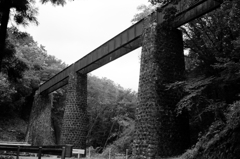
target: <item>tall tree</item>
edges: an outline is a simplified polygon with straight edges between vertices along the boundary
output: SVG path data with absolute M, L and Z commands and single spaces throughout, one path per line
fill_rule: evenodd
M 6 45 L 7 29 L 7 28 L 11 13 L 13 13 L 13 18 L 16 23 L 19 24 L 27 25 L 30 21 L 31 22 L 38 24 L 36 16 L 37 12 L 37 8 L 35 6 L 34 8 L 35 0 L 0 0 L 0 25 L 1 23 L 0 32 L 0 73 L 1 71 L 2 65 L 2 61 L 4 57 Z M 49 1 L 53 4 L 59 5 L 63 5 L 67 2 L 64 0 L 39 0 L 43 3 L 49 2 Z
M 19 24 L 27 25 L 29 21 L 30 22 L 33 22 L 37 24 L 38 23 L 36 18 L 37 10 L 33 5 L 35 1 L 33 0 L 0 0 L 0 20 L 1 24 L 0 31 L 0 72 L 2 68 L 2 63 L 4 56 L 7 52 L 5 50 L 6 46 L 7 28 L 10 17 L 11 11 L 11 9 L 14 14 L 13 13 L 13 18 L 16 23 Z

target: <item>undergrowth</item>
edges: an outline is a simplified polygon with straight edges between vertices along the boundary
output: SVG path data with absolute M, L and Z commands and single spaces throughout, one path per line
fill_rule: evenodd
M 240 155 L 240 101 L 237 101 L 229 106 L 229 111 L 225 114 L 227 121 L 221 121 L 219 120 L 214 122 L 210 127 L 207 133 L 200 137 L 197 143 L 190 149 L 185 152 L 179 159 L 210 159 L 208 158 L 215 159 L 238 159 Z

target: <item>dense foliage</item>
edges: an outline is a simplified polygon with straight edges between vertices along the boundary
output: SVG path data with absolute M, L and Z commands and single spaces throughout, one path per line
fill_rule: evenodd
M 24 120 L 28 122 L 34 96 L 35 92 L 39 85 L 66 67 L 67 65 L 53 56 L 47 54 L 44 46 L 37 44 L 29 34 L 21 32 L 15 28 L 8 28 L 8 40 L 11 50 L 12 48 L 11 56 L 3 59 L 6 64 L 2 69 L 2 73 L 0 75 L 0 121 L 0 131 L 4 129 L 11 130 L 15 128 L 8 127 L 9 123 L 14 123 L 16 118 Z M 134 112 L 136 105 L 136 93 L 128 89 L 125 89 L 108 79 L 104 78 L 101 79 L 92 75 L 88 75 L 88 112 L 90 120 L 87 141 L 88 146 L 92 146 L 100 152 L 111 143 L 115 142 L 116 139 L 123 137 L 130 127 L 134 126 Z M 63 88 L 53 92 L 54 99 L 52 113 L 52 123 L 56 139 L 56 143 L 59 143 L 59 139 L 61 130 L 62 119 L 64 111 L 66 89 Z M 124 146 L 119 145 L 119 150 L 124 151 L 130 145 L 128 144 Z M 20 123 L 23 129 L 17 133 L 24 133 L 27 125 Z M 12 140 L 23 140 L 25 136 L 17 138 L 13 137 Z M 0 140 L 9 139 L 9 137 L 5 138 L 0 136 Z M 127 142 L 131 143 L 131 137 Z M 6 135 L 11 132 L 6 131 Z
M 176 82 L 169 85 L 169 89 L 180 89 L 183 97 L 178 103 L 176 111 L 180 114 L 185 110 L 189 111 L 191 134 L 191 142 L 194 147 L 183 154 L 183 158 L 237 158 L 239 155 L 240 108 L 239 100 L 240 72 L 240 63 L 239 59 L 240 51 L 240 0 L 225 0 L 220 9 L 216 10 L 193 21 L 180 28 L 184 35 L 184 46 L 188 51 L 186 58 L 186 76 L 185 80 Z M 48 55 L 43 46 L 37 44 L 30 35 L 20 32 L 15 28 L 9 28 L 8 33 L 5 51 L 8 52 L 4 56 L 2 71 L 0 74 L 0 116 L 18 116 L 27 120 L 29 115 L 35 89 L 43 82 L 67 66 L 53 56 Z M 133 138 L 134 126 L 134 111 L 136 107 L 136 93 L 122 88 L 106 78 L 101 79 L 89 74 L 88 83 L 88 112 L 90 120 L 87 142 L 88 146 L 92 146 L 101 152 L 104 148 L 109 147 L 113 148 L 117 152 L 123 152 L 127 149 L 131 150 L 131 142 Z M 65 88 L 54 92 L 53 123 L 55 133 L 59 138 L 64 107 Z M 144 12 L 135 16 L 133 21 L 137 21 L 151 13 L 154 7 L 151 5 L 138 7 Z
M 38 24 L 37 17 L 36 19 L 37 12 L 38 14 L 37 8 L 35 5 L 35 0 L 0 0 L 0 50 L 0 73 L 3 66 L 4 68 L 5 63 L 3 63 L 4 58 L 10 54 L 12 54 L 8 51 L 7 32 L 8 28 L 8 24 L 11 18 L 13 20 L 15 24 L 19 25 L 23 25 L 25 26 L 29 24 L 29 23 L 33 23 Z M 63 5 L 67 2 L 64 0 L 40 0 L 41 3 L 46 3 L 50 1 L 52 4 L 57 5 Z
M 180 28 L 182 30 L 184 37 L 184 46 L 188 53 L 186 55 L 186 80 L 182 81 L 179 81 L 169 85 L 169 89 L 180 89 L 183 97 L 178 103 L 176 111 L 180 114 L 186 110 L 189 112 L 191 133 L 191 142 L 194 148 L 185 153 L 181 158 L 237 158 L 239 155 L 239 140 L 237 139 L 239 136 L 239 92 L 240 77 L 239 74 L 240 63 L 239 59 L 240 51 L 240 23 L 239 19 L 240 13 L 240 1 L 236 0 L 224 0 L 220 8 L 193 21 Z M 139 20 L 146 15 L 142 13 L 135 16 L 133 21 Z M 148 15 L 151 8 L 141 7 Z M 163 3 L 165 1 L 151 1 L 152 4 Z M 174 17 L 174 12 L 168 17 Z
M 136 93 L 130 90 L 123 89 L 121 86 L 117 85 L 112 81 L 106 78 L 101 79 L 97 77 L 90 74 L 88 77 L 88 108 L 87 108 L 89 116 L 89 128 L 87 138 L 87 146 L 92 146 L 98 152 L 100 152 L 110 144 L 114 143 L 118 139 L 122 137 L 130 127 L 134 126 L 134 113 L 136 105 Z M 62 91 L 55 92 L 54 97 L 53 119 L 54 123 L 55 132 L 58 134 L 61 129 L 61 125 L 63 116 L 65 93 L 65 88 L 63 88 Z M 126 148 L 130 146 L 128 143 L 124 148 L 120 146 L 119 150 L 124 152 Z M 129 143 L 131 141 L 125 141 Z
M 109 143 L 113 143 L 116 139 L 120 137 L 120 135 L 125 127 L 122 123 L 124 122 L 128 122 L 128 118 L 134 120 L 134 112 L 136 105 L 136 94 L 130 90 L 125 90 L 119 86 L 116 85 L 111 81 L 105 78 L 100 80 L 96 77 L 92 76 L 88 81 L 88 94 L 89 92 L 88 101 L 88 109 L 90 116 L 90 127 L 88 135 L 88 142 L 89 146 L 105 148 Z
M 134 23 L 139 21 L 145 17 L 146 17 L 152 13 L 156 8 L 157 5 L 155 5 L 149 4 L 151 5 L 146 6 L 148 5 L 141 5 L 137 7 L 138 13 L 134 15 L 133 19 L 131 21 Z
M 187 80 L 174 84 L 181 87 L 185 94 L 184 98 L 179 102 L 177 111 L 181 112 L 182 110 L 186 109 L 190 112 L 191 116 L 192 140 L 194 144 L 198 138 L 197 134 L 201 133 L 197 148 L 200 144 L 206 152 L 202 154 L 203 158 L 226 158 L 236 158 L 239 154 L 235 152 L 239 147 L 230 146 L 233 145 L 239 144 L 238 140 L 233 141 L 235 137 L 239 135 L 239 108 L 239 89 L 238 89 L 240 82 L 239 69 L 240 63 L 239 59 L 240 51 L 240 47 L 239 43 L 240 33 L 239 25 L 240 25 L 239 17 L 240 13 L 240 2 L 236 0 L 231 1 L 225 0 L 221 7 L 221 8 L 191 22 L 180 29 L 183 31 L 185 38 L 184 42 L 185 46 L 189 51 L 187 62 Z
M 240 21 L 235 17 L 238 17 L 240 12 L 240 6 L 238 1 L 226 1 L 222 4 L 221 8 L 189 23 L 184 27 L 181 28 L 184 34 L 185 38 L 184 42 L 185 46 L 189 51 L 187 62 L 187 80 L 175 84 L 181 87 L 185 93 L 184 98 L 178 103 L 178 111 L 181 112 L 181 110 L 186 109 L 190 111 L 192 119 L 191 121 L 192 127 L 199 132 L 205 132 L 212 122 L 220 120 L 226 122 L 225 114 L 228 109 L 230 104 L 232 104 L 239 99 L 239 91 L 238 89 L 240 80 L 239 71 L 239 55 L 240 47 L 239 42 L 240 32 L 239 27 Z
M 3 61 L 4 64 L 0 76 L 0 91 L 2 92 L 0 95 L 0 110 L 1 116 L 11 114 L 13 110 L 17 114 L 15 115 L 20 115 L 27 119 L 30 111 L 31 106 L 31 102 L 34 94 L 35 89 L 39 86 L 39 84 L 45 81 L 58 72 L 67 66 L 59 60 L 52 56 L 47 55 L 46 51 L 43 46 L 38 46 L 38 44 L 33 40 L 31 36 L 25 33 L 20 32 L 15 28 L 10 28 L 8 31 L 8 38 L 7 40 L 11 46 L 11 54 L 9 53 L 7 57 Z

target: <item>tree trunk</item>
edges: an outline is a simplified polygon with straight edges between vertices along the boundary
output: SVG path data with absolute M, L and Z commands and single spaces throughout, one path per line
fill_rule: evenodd
M 10 2 L 11 1 L 7 0 L 2 4 L 5 6 L 2 11 L 2 16 L 0 20 L 1 20 L 0 35 L 0 73 L 1 71 L 2 65 L 2 61 L 4 57 L 4 51 L 6 43 L 7 30 L 8 20 L 9 22 L 10 6 Z

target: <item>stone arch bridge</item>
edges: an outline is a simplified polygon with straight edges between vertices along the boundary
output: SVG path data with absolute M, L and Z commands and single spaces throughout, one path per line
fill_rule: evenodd
M 26 139 L 34 145 L 44 145 L 55 144 L 51 140 L 53 133 L 51 129 L 51 113 L 52 97 L 51 93 L 62 86 L 67 85 L 67 90 L 64 115 L 61 136 L 61 144 L 72 144 L 77 148 L 86 148 L 86 140 L 88 119 L 86 110 L 87 106 L 87 73 L 92 71 L 124 55 L 141 46 L 142 46 L 138 99 L 138 106 L 136 112 L 136 124 L 135 137 L 133 145 L 133 153 L 136 158 L 153 158 L 157 156 L 166 156 L 177 155 L 183 152 L 188 146 L 188 119 L 186 115 L 176 117 L 174 111 L 176 104 L 180 98 L 177 92 L 166 90 L 165 85 L 171 82 L 182 80 L 185 68 L 184 63 L 183 44 L 182 33 L 176 28 L 220 6 L 220 2 L 213 0 L 182 0 L 176 5 L 169 3 L 161 7 L 164 9 L 175 6 L 178 11 L 175 18 L 171 23 L 172 28 L 162 27 L 163 19 L 163 14 L 159 12 L 155 12 L 146 18 L 133 25 L 103 44 L 50 79 L 40 86 L 36 93 L 34 103 L 31 114 L 29 126 Z

